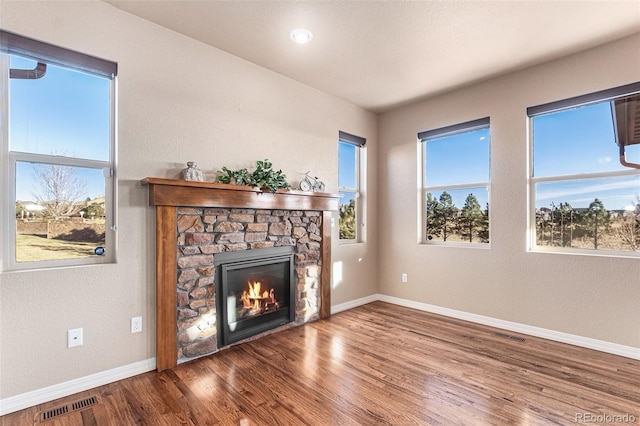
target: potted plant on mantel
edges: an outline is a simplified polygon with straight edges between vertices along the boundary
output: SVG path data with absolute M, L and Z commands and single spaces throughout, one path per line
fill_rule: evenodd
M 254 171 L 250 173 L 246 168 L 235 170 L 230 170 L 223 166 L 218 173 L 217 181 L 222 183 L 252 186 L 275 193 L 279 189 L 284 189 L 288 190 L 290 187 L 286 180 L 286 175 L 280 170 L 274 170 L 272 163 L 266 159 L 262 161 L 258 160 Z

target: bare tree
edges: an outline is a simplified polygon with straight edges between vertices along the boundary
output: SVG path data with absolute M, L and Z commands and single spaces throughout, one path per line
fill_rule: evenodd
M 40 191 L 33 194 L 37 201 L 46 208 L 44 211 L 45 216 L 52 217 L 56 219 L 70 216 L 78 212 L 84 205 L 79 201 L 86 197 L 87 191 L 87 187 L 86 182 L 78 179 L 75 167 L 50 164 L 41 164 L 34 166 L 33 177 L 34 181 L 39 185 Z
M 625 214 L 622 219 L 620 227 L 617 231 L 618 236 L 624 244 L 628 246 L 632 250 L 636 251 L 640 250 L 640 195 L 637 195 L 635 201 L 635 209 Z

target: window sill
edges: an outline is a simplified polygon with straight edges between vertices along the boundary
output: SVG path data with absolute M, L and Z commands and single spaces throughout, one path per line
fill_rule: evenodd
M 570 249 L 558 247 L 539 247 L 537 246 L 526 251 L 530 253 L 547 254 L 558 255 L 581 256 L 600 257 L 636 259 L 640 258 L 640 251 L 628 251 L 606 250 L 584 249 Z

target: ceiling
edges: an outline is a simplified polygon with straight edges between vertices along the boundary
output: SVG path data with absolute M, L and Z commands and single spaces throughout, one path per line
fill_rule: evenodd
M 449 90 L 608 42 L 640 31 L 640 0 L 578 1 L 471 1 L 268 1 L 106 0 L 113 6 L 212 46 L 377 113 Z M 299 27 L 310 29 L 315 37 L 309 44 L 298 45 L 289 40 L 289 31 Z

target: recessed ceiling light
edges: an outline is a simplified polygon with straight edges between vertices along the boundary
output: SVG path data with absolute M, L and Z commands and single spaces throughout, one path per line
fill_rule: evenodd
M 309 30 L 300 28 L 299 29 L 295 29 L 290 32 L 290 39 L 299 44 L 304 44 L 312 40 L 313 36 L 313 35 Z

